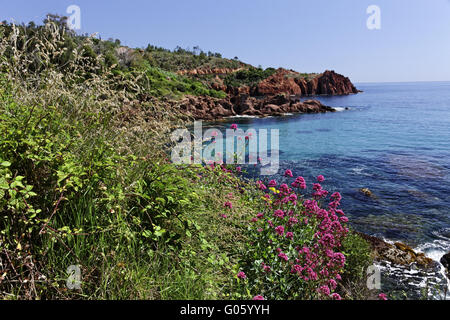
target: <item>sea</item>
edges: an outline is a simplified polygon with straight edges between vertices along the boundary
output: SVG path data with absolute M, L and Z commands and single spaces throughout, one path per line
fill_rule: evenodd
M 278 174 L 268 178 L 280 178 L 286 169 L 291 169 L 295 176 L 303 176 L 311 185 L 319 174 L 327 179 L 321 184 L 330 192 L 339 191 L 342 196 L 341 207 L 349 218 L 352 227 L 356 230 L 382 238 L 389 242 L 401 241 L 438 262 L 443 254 L 450 251 L 450 82 L 412 82 L 408 83 L 364 83 L 356 84 L 361 93 L 343 96 L 313 96 L 324 104 L 335 108 L 337 112 L 318 114 L 290 114 L 285 116 L 262 118 L 238 117 L 208 125 L 224 128 L 235 122 L 242 129 L 279 129 L 280 170 Z M 380 265 L 385 285 L 384 290 L 414 298 L 424 297 L 441 298 L 448 284 L 441 268 L 430 274 L 419 270 L 398 270 L 398 266 Z M 372 191 L 372 196 L 368 197 L 361 192 L 362 187 Z M 427 293 L 428 287 L 440 287 L 435 293 Z

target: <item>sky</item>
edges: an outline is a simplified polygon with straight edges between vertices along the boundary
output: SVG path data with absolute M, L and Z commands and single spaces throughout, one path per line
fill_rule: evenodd
M 256 66 L 269 67 L 282 67 L 303 72 L 322 72 L 326 70 L 334 70 L 349 77 L 354 82 L 450 81 L 450 0 L 232 0 L 68 0 L 12 1 L 0 0 L 0 20 L 14 21 L 18 23 L 41 22 L 47 13 L 67 15 L 66 10 L 71 5 L 78 5 L 81 11 L 81 28 L 78 33 L 97 33 L 104 39 L 112 38 L 121 40 L 122 44 L 133 47 L 145 47 L 150 44 L 172 49 L 179 45 L 184 48 L 198 46 L 205 51 L 221 52 L 224 57 L 232 58 L 236 56 L 241 60 Z M 371 15 L 366 12 L 370 4 L 380 7 L 380 29 L 368 29 L 367 21 Z

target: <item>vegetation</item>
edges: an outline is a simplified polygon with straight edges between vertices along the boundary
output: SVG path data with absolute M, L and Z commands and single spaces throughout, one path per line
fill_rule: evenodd
M 75 35 L 63 28 L 64 22 L 49 18 L 43 26 L 0 25 L 0 296 L 5 299 L 219 299 L 249 298 L 264 294 L 266 298 L 279 299 L 336 298 L 316 289 L 326 285 L 319 279 L 306 287 L 301 278 L 293 279 L 279 259 L 276 244 L 263 248 L 264 236 L 277 241 L 284 253 L 294 252 L 292 241 L 301 246 L 323 240 L 312 237 L 322 221 L 317 216 L 306 226 L 299 224 L 292 228 L 293 238 L 280 240 L 277 229 L 264 228 L 265 234 L 258 233 L 254 219 L 262 211 L 267 218 L 274 208 L 268 205 L 268 200 L 279 201 L 276 188 L 269 195 L 259 184 L 239 178 L 239 168 L 216 165 L 176 166 L 166 159 L 170 146 L 169 133 L 190 119 L 178 110 L 166 108 L 162 97 L 179 97 L 185 94 L 222 95 L 193 80 L 173 74 L 175 67 L 186 67 L 178 63 L 164 71 L 161 57 L 170 53 L 154 48 L 148 49 L 157 63 L 127 49 L 121 50 L 119 41 L 106 41 Z M 349 270 L 344 264 L 332 268 L 333 275 L 344 274 L 352 282 L 353 270 L 360 272 L 366 263 L 364 249 L 347 242 L 342 234 L 344 246 L 333 244 L 331 248 L 351 262 Z M 69 290 L 66 285 L 70 265 L 81 266 L 81 289 Z M 297 205 L 290 201 L 287 205 L 296 215 L 315 214 L 300 199 L 307 196 L 288 191 L 290 197 L 298 196 Z M 278 268 L 281 275 L 273 274 L 265 284 L 255 267 L 264 257 L 264 262 Z M 262 74 L 261 70 L 252 70 L 244 77 L 248 82 Z M 212 54 L 208 61 L 216 63 L 220 57 Z M 180 57 L 192 54 L 179 51 Z M 247 274 L 245 283 L 241 271 Z M 275 288 L 281 280 L 283 287 Z
M 246 86 L 253 86 L 257 84 L 261 81 L 273 75 L 277 71 L 273 68 L 268 68 L 264 70 L 261 68 L 256 68 L 253 67 L 246 69 L 230 74 L 225 77 L 224 82 L 227 86 L 237 87 Z

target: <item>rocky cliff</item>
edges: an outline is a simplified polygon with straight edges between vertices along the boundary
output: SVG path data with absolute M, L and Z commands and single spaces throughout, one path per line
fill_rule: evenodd
M 268 78 L 260 82 L 256 88 L 250 93 L 253 95 L 271 95 L 283 93 L 288 94 L 301 96 L 324 95 L 339 95 L 356 94 L 358 91 L 349 78 L 329 70 L 310 79 L 301 75 L 300 73 L 290 70 L 282 69 L 278 69 L 277 72 Z
M 235 70 L 231 69 L 185 70 L 179 72 L 179 74 L 192 76 L 217 75 L 209 81 L 210 88 L 227 92 L 227 99 L 217 99 L 203 96 L 199 97 L 189 96 L 178 102 L 173 102 L 185 112 L 190 114 L 196 119 L 213 120 L 238 115 L 257 116 L 261 117 L 268 116 L 277 116 L 289 113 L 310 113 L 331 112 L 336 111 L 332 108 L 325 106 L 318 101 L 312 100 L 300 102 L 300 97 L 319 95 L 342 95 L 355 94 L 359 92 L 348 78 L 333 71 L 328 70 L 320 74 L 302 74 L 295 71 L 279 68 L 270 76 L 253 85 L 231 86 L 225 84 L 221 76 L 242 70 Z

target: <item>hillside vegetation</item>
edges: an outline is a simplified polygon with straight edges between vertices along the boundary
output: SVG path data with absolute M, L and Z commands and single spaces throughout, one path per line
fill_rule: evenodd
M 321 209 L 319 199 L 326 201 L 327 193 L 317 184 L 314 188 L 315 196 L 303 188 L 300 177 L 295 180 L 296 187 L 286 187 L 292 174 L 277 183 L 248 181 L 241 177 L 240 168 L 234 166 L 204 165 L 177 166 L 166 160 L 170 147 L 169 132 L 190 122 L 190 117 L 175 108 L 168 109 L 163 99 L 181 97 L 185 94 L 223 96 L 224 92 L 214 90 L 194 79 L 177 75 L 174 71 L 203 66 L 236 67 L 240 63 L 220 58 L 217 54 L 198 55 L 187 52 L 172 52 L 152 47 L 144 51 L 123 49 L 117 41 L 103 41 L 85 36 L 78 36 L 64 28 L 64 20 L 51 17 L 41 27 L 31 24 L 27 26 L 0 25 L 0 297 L 4 299 L 249 299 L 253 298 L 288 299 L 324 299 L 355 298 L 363 294 L 364 270 L 371 261 L 366 243 L 349 231 L 346 218 L 338 210 L 338 195 L 333 195 L 334 206 Z M 72 264 L 80 266 L 81 288 L 72 290 L 67 286 L 68 268 Z M 261 78 L 259 72 L 241 77 L 246 82 Z

